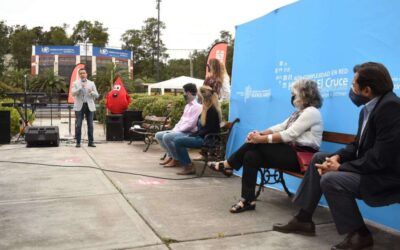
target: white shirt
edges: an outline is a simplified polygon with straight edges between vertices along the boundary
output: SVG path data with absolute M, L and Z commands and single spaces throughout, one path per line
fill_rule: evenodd
M 311 147 L 317 150 L 320 148 L 321 143 L 322 139 L 323 127 L 322 117 L 320 112 L 318 108 L 312 107 L 306 107 L 302 112 L 295 122 L 293 122 L 289 128 L 286 128 L 289 118 L 282 123 L 273 126 L 268 129 L 272 130 L 275 133 L 279 133 L 284 143 L 294 142 L 297 145 L 302 146 L 306 146 Z
M 220 92 L 220 96 L 219 97 L 220 101 L 229 101 L 230 97 L 230 78 L 228 74 L 226 74 L 225 73 L 224 78 Z

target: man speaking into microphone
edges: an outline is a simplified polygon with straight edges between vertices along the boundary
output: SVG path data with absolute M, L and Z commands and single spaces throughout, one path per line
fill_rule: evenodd
M 74 108 L 76 120 L 75 127 L 76 147 L 80 147 L 81 143 L 81 128 L 84 117 L 85 115 L 87 123 L 88 131 L 88 147 L 96 147 L 94 143 L 93 132 L 93 119 L 94 111 L 96 110 L 94 100 L 99 96 L 94 82 L 87 79 L 87 74 L 86 69 L 83 68 L 79 70 L 79 77 L 81 78 L 74 82 L 72 93 L 74 97 Z

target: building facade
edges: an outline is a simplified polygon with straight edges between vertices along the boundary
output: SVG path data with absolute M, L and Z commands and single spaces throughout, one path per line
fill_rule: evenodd
M 49 69 L 53 70 L 56 75 L 63 76 L 69 82 L 73 70 L 76 64 L 81 63 L 85 63 L 89 75 L 95 75 L 98 70 L 107 66 L 105 65 L 114 63 L 118 69 L 129 71 L 130 80 L 133 78 L 133 54 L 131 51 L 108 48 L 93 47 L 91 43 L 83 44 L 85 43 L 72 46 L 48 46 L 44 45 L 40 46 L 36 45 L 32 46 L 31 73 L 33 75 L 37 75 Z

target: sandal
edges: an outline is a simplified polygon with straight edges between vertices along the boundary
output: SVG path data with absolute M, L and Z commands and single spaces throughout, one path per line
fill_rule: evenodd
M 208 163 L 208 167 L 214 171 L 223 173 L 226 177 L 231 177 L 233 174 L 233 169 L 230 167 L 225 167 L 223 161 L 219 161 L 221 162 L 212 162 Z
M 239 201 L 239 202 L 233 205 L 229 211 L 232 213 L 238 213 L 243 212 L 249 210 L 255 210 L 256 206 L 256 203 L 254 201 L 250 201 L 244 200 L 243 201 Z

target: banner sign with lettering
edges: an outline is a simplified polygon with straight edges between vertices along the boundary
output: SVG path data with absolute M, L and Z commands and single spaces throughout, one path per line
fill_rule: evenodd
M 290 5 L 247 23 L 237 26 L 236 31 L 233 65 L 232 85 L 230 105 L 230 120 L 240 117 L 240 122 L 235 127 L 228 146 L 228 156 L 242 144 L 248 132 L 252 130 L 261 130 L 284 121 L 295 110 L 290 103 L 291 93 L 291 86 L 296 79 L 306 78 L 315 80 L 324 99 L 322 110 L 325 131 L 356 134 L 360 109 L 351 102 L 348 96 L 352 83 L 354 65 L 369 61 L 381 62 L 389 69 L 394 83 L 395 92 L 399 95 L 400 77 L 400 24 L 398 17 L 400 2 L 387 0 L 301 0 Z M 323 142 L 322 151 L 332 151 L 339 146 Z M 289 178 L 289 188 L 295 191 L 300 180 Z M 376 220 L 376 213 L 367 215 Z M 400 229 L 400 218 L 395 228 Z M 393 226 L 392 221 L 387 224 Z M 380 222 L 385 219 L 380 217 Z

